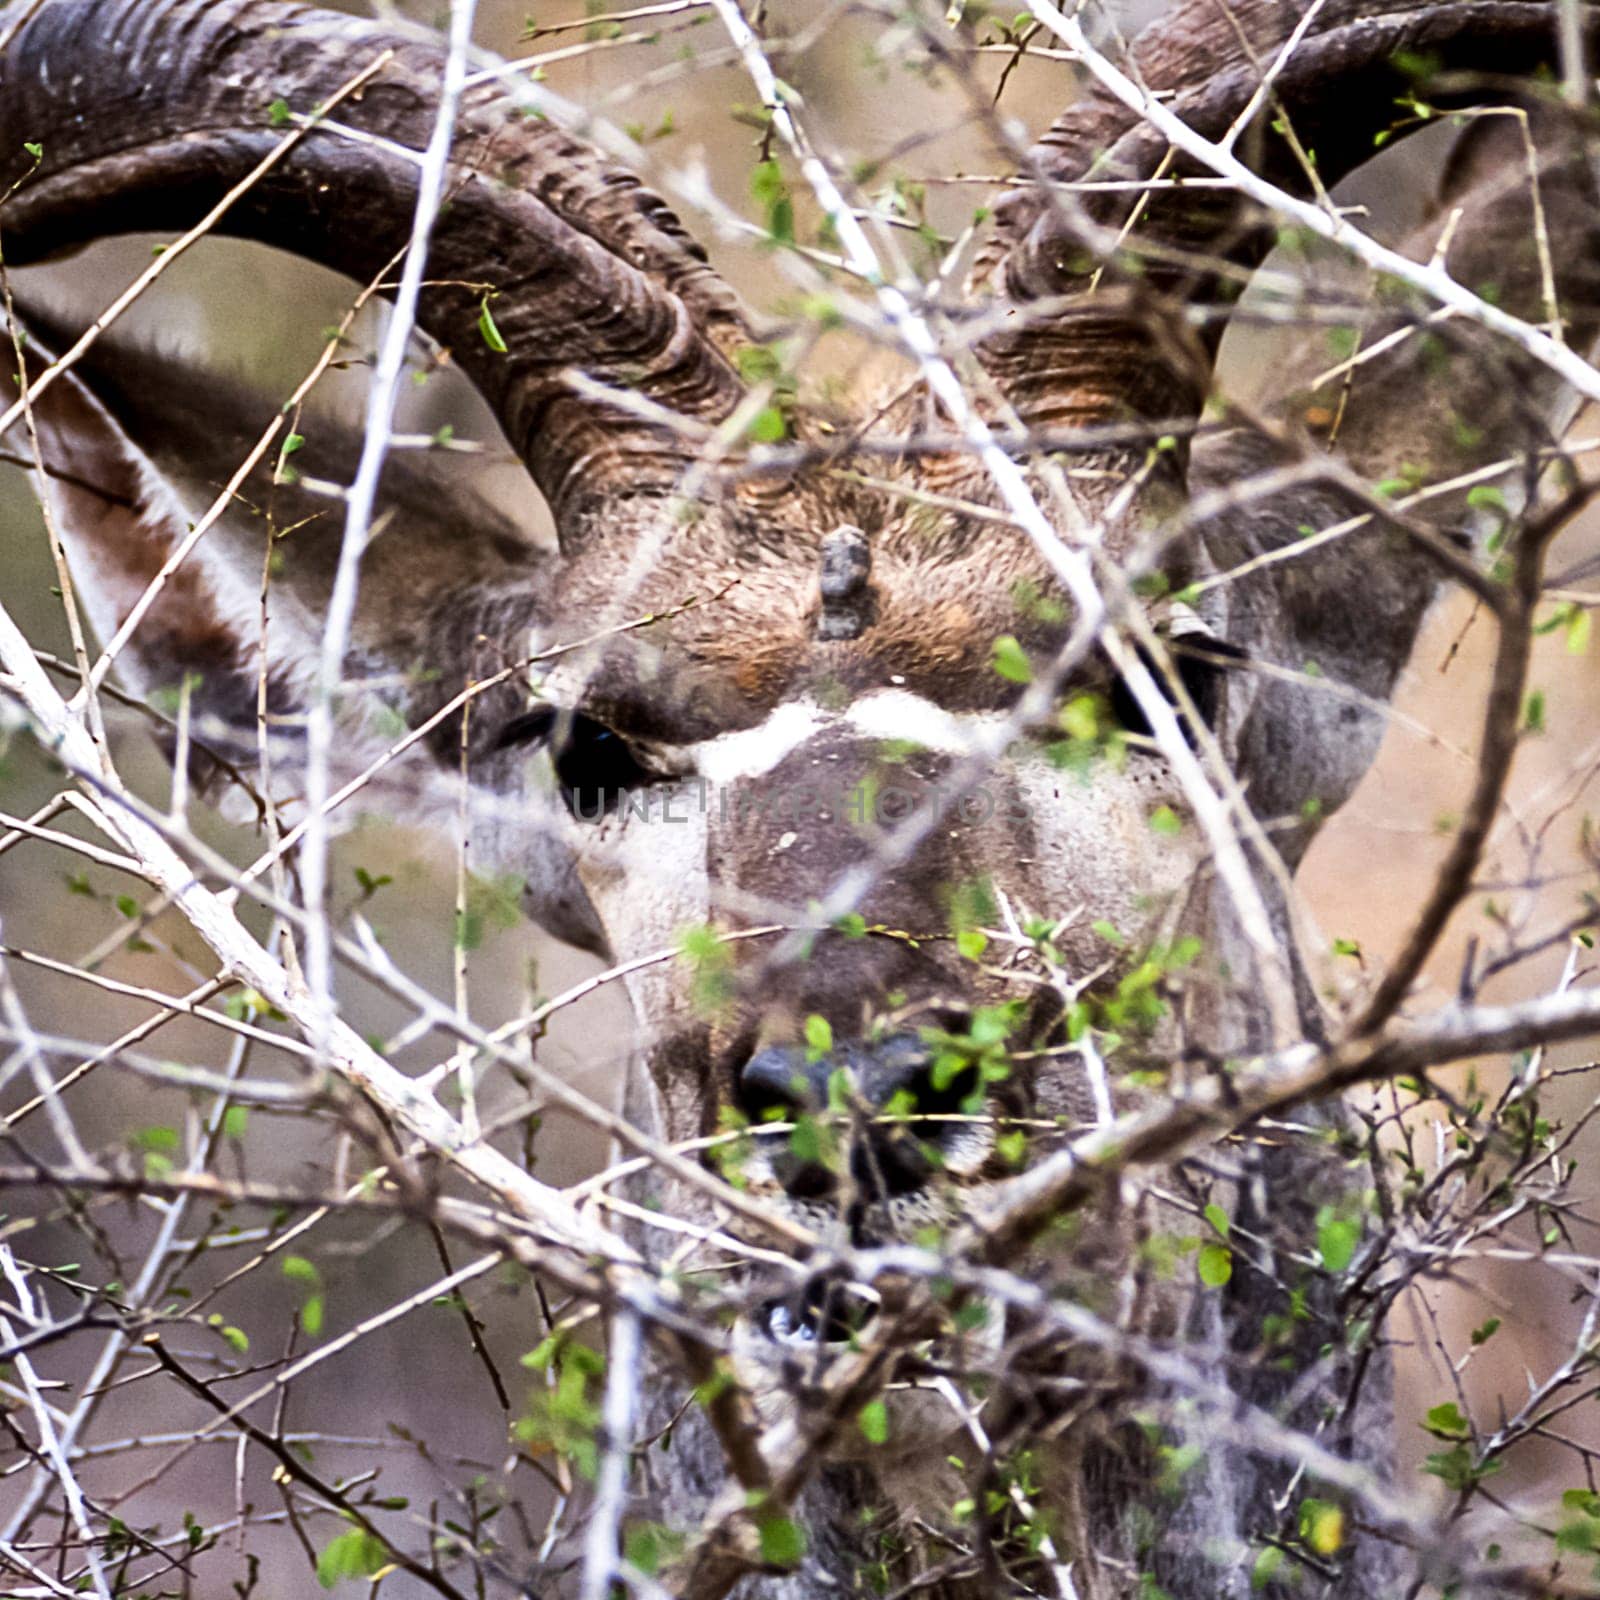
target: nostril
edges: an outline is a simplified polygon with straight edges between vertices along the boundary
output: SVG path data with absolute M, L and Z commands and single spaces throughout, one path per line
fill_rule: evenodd
M 838 1177 L 829 1167 L 818 1162 L 784 1158 L 775 1163 L 786 1193 L 796 1200 L 826 1201 L 834 1198 L 838 1191 Z
M 893 1118 L 872 1142 L 870 1154 L 873 1184 L 892 1196 L 923 1189 L 968 1129 L 967 1118 L 982 1105 L 982 1076 L 975 1064 L 942 1051 L 926 1057 L 889 1105 L 903 1108 L 903 1115 Z
M 906 1086 L 919 1119 L 958 1115 L 970 1108 L 970 1104 L 981 1089 L 981 1075 L 975 1063 L 935 1052 L 922 1066 Z M 938 1124 L 932 1123 L 930 1128 L 937 1132 Z
M 951 1153 L 962 1146 L 968 1116 L 983 1100 L 983 1078 L 978 1066 L 956 1048 L 960 1036 L 953 1030 L 929 1029 L 921 1039 L 904 1036 L 879 1047 L 869 1095 L 880 1109 L 866 1137 L 858 1141 L 851 1151 L 850 1171 L 857 1185 L 870 1197 L 881 1199 L 915 1194 L 928 1186 Z
M 792 1199 L 818 1202 L 830 1200 L 838 1193 L 838 1179 L 831 1156 L 832 1135 L 820 1134 L 810 1120 L 820 1115 L 826 1106 L 826 1064 L 809 1064 L 801 1051 L 776 1046 L 759 1052 L 739 1071 L 734 1097 L 764 1147 L 773 1175 Z M 805 1131 L 803 1145 L 800 1132 L 781 1135 L 769 1127 L 773 1123 L 794 1124 Z
M 930 1137 L 919 1129 L 913 1132 L 897 1129 L 891 1130 L 887 1137 L 879 1137 L 866 1142 L 852 1153 L 852 1178 L 869 1197 L 881 1199 L 917 1193 L 927 1186 L 934 1170 L 934 1164 L 927 1152 L 929 1144 L 938 1145 L 938 1135 Z
M 814 1108 L 812 1089 L 801 1058 L 785 1048 L 769 1048 L 754 1055 L 739 1072 L 736 1082 L 736 1099 L 740 1110 L 754 1123 L 777 1120 L 789 1120 L 795 1113 Z

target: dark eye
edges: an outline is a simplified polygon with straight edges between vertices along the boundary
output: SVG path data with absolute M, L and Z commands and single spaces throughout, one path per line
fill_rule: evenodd
M 540 706 L 508 723 L 495 741 L 497 750 L 525 744 L 549 748 L 563 801 L 572 817 L 592 822 L 619 809 L 628 793 L 658 781 L 660 776 L 641 764 L 622 737 L 593 718 L 554 706 Z
M 1185 691 L 1205 725 L 1214 728 L 1220 705 L 1220 690 L 1230 662 L 1248 660 L 1247 652 L 1239 647 L 1209 635 L 1198 635 L 1168 643 L 1173 665 Z M 1112 710 L 1120 725 L 1130 733 L 1150 735 L 1149 722 L 1120 674 L 1113 680 L 1109 693 Z M 1152 672 L 1166 699 L 1172 703 L 1175 699 L 1165 678 L 1141 647 L 1137 653 Z

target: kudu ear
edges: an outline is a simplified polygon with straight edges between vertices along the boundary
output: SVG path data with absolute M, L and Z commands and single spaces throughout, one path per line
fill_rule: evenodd
M 348 428 L 317 415 L 297 422 L 296 451 L 283 454 L 285 430 L 231 497 L 221 516 L 147 602 L 145 597 L 174 552 L 222 493 L 275 415 L 272 407 L 236 387 L 165 357 L 102 339 L 32 405 L 43 468 L 39 482 L 63 542 L 84 610 L 102 644 L 114 638 L 137 608 L 143 609 L 116 662 L 125 686 L 145 696 L 195 678 L 196 732 L 237 759 L 255 752 L 263 681 L 268 719 L 290 755 L 319 661 L 325 609 L 337 564 L 345 516 L 335 488 L 352 477 L 360 441 Z M 345 669 L 345 696 L 352 723 L 381 706 L 414 726 L 457 694 L 469 676 L 480 679 L 525 654 L 549 555 L 482 499 L 460 471 L 411 453 L 391 462 L 381 487 Z M 488 751 L 496 731 L 521 705 L 513 682 L 476 707 L 478 744 Z M 37 374 L 71 335 L 30 315 L 45 331 L 27 342 L 29 372 Z M 454 717 L 440 725 L 429 746 L 439 758 L 458 763 L 460 724 Z M 394 736 L 394 716 L 376 718 Z M 12 444 L 27 443 L 20 424 Z
M 213 563 L 194 558 L 170 573 L 146 600 L 170 556 L 191 525 L 183 498 L 80 376 L 68 370 L 32 402 L 32 423 L 37 436 L 36 485 L 67 556 L 78 603 L 102 645 L 112 642 L 141 603 L 145 611 L 117 657 L 117 674 L 127 688 L 144 698 L 190 680 L 195 688 L 194 710 L 206 741 L 227 744 L 230 755 L 254 739 L 257 722 L 256 678 L 240 595 L 219 596 Z M 35 377 L 52 359 L 38 340 L 24 334 L 27 370 Z M 34 460 L 26 428 L 18 424 L 10 440 Z M 269 680 L 269 703 L 283 704 L 283 690 Z M 14 372 L 7 380 L 7 400 L 18 392 Z
M 348 483 L 360 448 L 356 434 L 324 417 L 309 418 L 289 475 L 279 448 L 271 449 L 182 563 L 161 579 L 164 566 L 225 487 L 274 415 L 272 407 L 183 363 L 104 340 L 41 393 L 32 407 L 43 471 L 34 473 L 63 545 L 82 608 L 103 645 L 140 613 L 115 662 L 123 685 L 145 698 L 188 681 L 202 777 L 215 768 L 208 752 L 246 769 L 256 767 L 263 727 L 270 743 L 273 800 L 292 802 L 302 791 L 302 730 L 343 530 L 343 502 L 307 485 Z M 400 722 L 418 728 L 474 684 L 525 656 L 554 564 L 550 554 L 483 500 L 460 469 L 400 456 L 385 474 L 365 558 L 341 697 L 340 778 L 380 756 L 396 739 Z M 603 953 L 605 940 L 567 853 L 522 792 L 517 770 L 526 757 L 500 737 L 524 706 L 518 673 L 471 702 L 469 768 L 493 859 L 525 878 L 524 910 L 555 936 L 586 950 Z M 459 782 L 463 721 L 456 712 L 437 720 L 420 753 L 363 791 L 399 813 L 427 810 L 430 774 Z M 71 336 L 41 320 L 47 331 L 26 341 L 27 367 L 36 376 Z M 29 443 L 19 424 L 12 447 Z

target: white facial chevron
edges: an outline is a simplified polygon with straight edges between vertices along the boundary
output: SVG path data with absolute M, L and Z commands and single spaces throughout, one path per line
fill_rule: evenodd
M 898 688 L 884 688 L 862 696 L 842 712 L 825 711 L 811 699 L 782 705 L 755 727 L 725 734 L 693 747 L 693 769 L 707 780 L 724 783 L 769 773 L 798 748 L 828 727 L 842 727 L 872 739 L 909 741 L 926 749 L 963 756 L 984 748 L 983 733 L 1005 720 L 997 713 L 952 713 L 920 695 Z

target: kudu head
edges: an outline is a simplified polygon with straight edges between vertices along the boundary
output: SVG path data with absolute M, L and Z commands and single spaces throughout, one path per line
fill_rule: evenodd
M 1404 658 L 1436 570 L 1382 526 L 1326 551 L 1305 587 L 1266 572 L 1186 606 L 1186 585 L 1350 513 L 1337 478 L 1289 477 L 1293 503 L 1226 498 L 1229 485 L 1294 457 L 1283 439 L 1191 441 L 1237 277 L 1271 241 L 1236 195 L 1213 189 L 1012 197 L 973 273 L 973 303 L 1011 309 L 947 343 L 982 378 L 970 416 L 927 397 L 935 356 L 889 408 L 849 417 L 775 396 L 776 356 L 661 200 L 493 79 L 466 93 L 418 321 L 480 388 L 557 520 L 559 555 L 480 502 L 467 476 L 397 453 L 384 480 L 347 652 L 339 776 L 358 771 L 394 740 L 380 705 L 429 732 L 368 796 L 450 817 L 464 766 L 475 797 L 473 859 L 525 877 L 528 912 L 561 937 L 624 965 L 638 1030 L 623 1108 L 636 1128 L 681 1145 L 751 1122 L 734 1177 L 825 1240 L 905 1240 L 973 1209 L 1037 1150 L 1107 1113 L 1115 1096 L 1076 1048 L 1088 1021 L 1146 1043 L 1146 1068 L 1234 1047 L 1215 1020 L 1261 979 L 1218 901 L 1215 836 L 1179 767 L 1226 759 L 1292 864 L 1303 805 L 1336 806 L 1369 760 L 1380 724 L 1358 697 L 1330 700 L 1291 678 L 1314 655 L 1321 675 L 1382 699 Z M 0 62 L 0 121 L 16 188 L 0 214 L 8 261 L 23 262 L 110 232 L 189 225 L 287 140 L 291 148 L 233 198 L 217 223 L 374 282 L 403 251 L 442 73 L 437 49 L 278 0 L 49 0 L 12 32 Z M 148 693 L 198 671 L 198 734 L 247 766 L 267 733 L 275 793 L 292 792 L 344 514 L 318 485 L 349 483 L 359 440 L 313 419 L 292 458 L 276 442 L 148 606 L 119 657 L 129 686 Z M 104 339 L 34 399 L 48 496 L 93 625 L 111 638 L 271 420 L 214 382 Z M 1500 7 L 1494 29 L 1464 30 L 1458 5 L 1364 8 L 1327 4 L 1275 86 L 1328 184 L 1366 157 L 1390 113 L 1400 44 L 1461 72 L 1529 65 L 1549 49 L 1549 6 Z M 1146 50 L 1146 80 L 1197 129 L 1220 137 L 1250 96 L 1293 7 L 1240 0 L 1237 32 L 1211 29 L 1197 0 Z M 1167 147 L 1133 112 L 1097 91 L 1073 108 L 1039 149 L 1039 177 L 1154 173 Z M 1342 442 L 1365 471 L 1436 448 L 1453 424 L 1384 401 L 1406 352 L 1362 371 Z M 1248 143 L 1253 165 L 1294 190 L 1306 187 L 1295 152 L 1265 131 Z M 1496 391 L 1476 413 L 1485 459 L 1529 423 Z M 831 1331 L 814 1303 L 768 1313 L 774 1342 Z M 1092 628 L 1068 569 L 1089 575 L 1109 606 L 1110 631 Z M 760 1133 L 832 1110 L 835 1142 Z M 75 336 L 35 317 L 31 373 Z M 1021 460 L 1043 540 L 994 467 Z M 954 329 L 966 310 L 902 303 L 906 316 Z M 675 1204 L 710 1221 L 715 1191 L 686 1186 Z M 776 411 L 785 441 L 752 447 L 749 424 Z M 1210 519 L 1185 513 L 1185 495 L 1214 494 Z M 1244 820 L 1236 787 L 1219 825 Z

